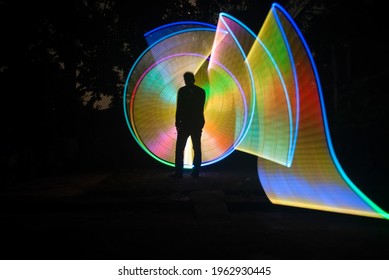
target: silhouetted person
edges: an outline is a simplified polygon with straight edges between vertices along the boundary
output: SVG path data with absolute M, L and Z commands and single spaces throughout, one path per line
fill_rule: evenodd
M 203 129 L 205 123 L 204 114 L 204 107 L 206 95 L 204 89 L 194 84 L 195 80 L 194 74 L 190 72 L 187 72 L 183 74 L 185 85 L 178 90 L 177 98 L 175 126 L 177 130 L 177 134 L 175 156 L 175 172 L 169 175 L 172 177 L 177 178 L 182 178 L 183 174 L 184 156 L 184 151 L 188 137 L 190 136 L 192 141 L 194 154 L 193 161 L 193 167 L 191 175 L 196 178 L 199 177 L 200 169 L 202 161 L 201 140 L 202 129 Z

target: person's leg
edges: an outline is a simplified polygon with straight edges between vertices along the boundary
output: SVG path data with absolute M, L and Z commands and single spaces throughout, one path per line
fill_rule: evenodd
M 192 142 L 193 146 L 194 153 L 193 164 L 192 176 L 196 177 L 199 176 L 201 164 L 202 162 L 201 140 L 201 138 L 202 130 L 197 130 L 199 131 L 193 131 L 191 135 Z
M 183 166 L 184 158 L 183 158 L 185 146 L 186 146 L 187 139 L 189 136 L 188 132 L 186 130 L 182 129 L 180 129 L 180 130 L 177 134 L 176 146 L 175 155 L 175 173 L 179 175 L 182 175 L 183 173 Z

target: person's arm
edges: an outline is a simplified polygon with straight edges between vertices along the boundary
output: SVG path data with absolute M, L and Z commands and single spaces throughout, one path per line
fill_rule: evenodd
M 202 92 L 201 97 L 202 97 L 201 101 L 201 105 L 202 119 L 202 126 L 203 128 L 205 124 L 204 113 L 204 109 L 206 98 L 206 93 L 204 89 L 202 89 Z
M 202 111 L 204 111 L 204 109 L 206 98 L 206 93 L 204 89 L 202 91 L 202 102 L 201 100 L 202 104 L 201 102 L 202 106 Z
M 175 126 L 177 130 L 178 130 L 181 124 L 182 119 L 181 104 L 181 97 L 180 99 L 181 93 L 180 95 L 181 90 L 179 90 L 177 94 L 176 110 L 175 121 Z

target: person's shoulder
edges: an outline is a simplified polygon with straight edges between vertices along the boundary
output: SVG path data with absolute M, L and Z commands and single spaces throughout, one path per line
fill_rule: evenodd
M 201 87 L 197 85 L 194 86 L 200 91 L 205 93 L 205 92 L 204 88 Z

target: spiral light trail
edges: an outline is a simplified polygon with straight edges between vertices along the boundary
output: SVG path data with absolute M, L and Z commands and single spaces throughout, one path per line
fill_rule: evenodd
M 312 209 L 379 218 L 389 219 L 389 215 L 360 191 L 344 172 L 335 155 L 329 132 L 319 77 L 308 46 L 297 26 L 287 12 L 275 2 L 271 8 L 257 36 L 242 22 L 227 14 L 221 12 L 217 26 L 199 22 L 180 22 L 162 26 L 144 34 L 149 46 L 134 63 L 127 78 L 124 93 L 124 109 L 126 121 L 133 136 L 145 152 L 162 163 L 173 166 L 176 135 L 175 124 L 175 107 L 177 90 L 183 83 L 182 74 L 187 71 L 195 72 L 196 84 L 206 89 L 205 122 L 202 139 L 203 165 L 208 165 L 221 160 L 237 150 L 258 156 L 258 175 L 267 196 L 272 203 Z M 185 151 L 185 168 L 191 168 L 193 155 L 190 140 Z

